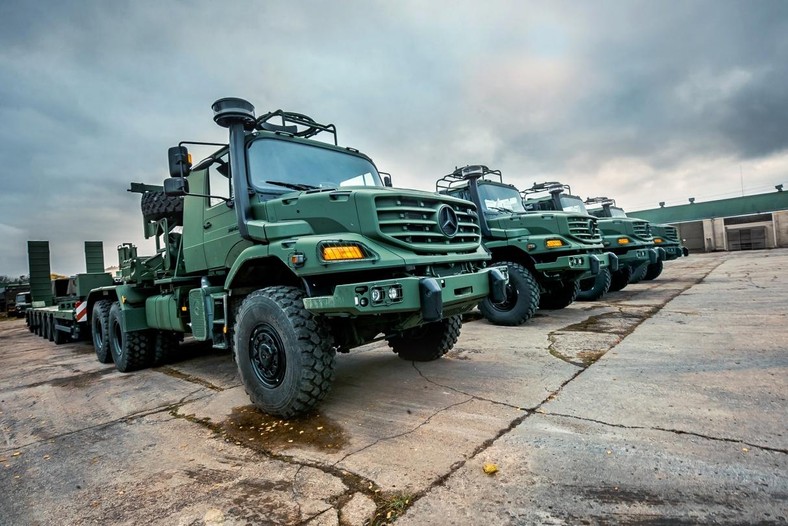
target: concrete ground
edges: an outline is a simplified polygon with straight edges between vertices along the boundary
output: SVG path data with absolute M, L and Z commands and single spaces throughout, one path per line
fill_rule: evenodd
M 788 352 L 788 250 L 701 255 L 668 263 L 659 279 L 631 286 L 598 302 L 577 303 L 562 311 L 543 311 L 519 328 L 494 327 L 483 320 L 466 322 L 458 345 L 442 360 L 419 364 L 401 361 L 381 342 L 338 357 L 337 378 L 331 393 L 314 414 L 288 422 L 260 414 L 248 403 L 229 355 L 192 343 L 183 344 L 180 358 L 166 366 L 125 375 L 97 362 L 87 342 L 56 346 L 28 333 L 22 320 L 0 321 L 0 524 L 171 524 L 194 525 L 289 524 L 626 524 L 784 524 L 788 515 Z

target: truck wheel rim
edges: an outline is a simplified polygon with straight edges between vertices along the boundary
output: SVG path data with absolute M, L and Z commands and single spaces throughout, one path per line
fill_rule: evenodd
M 281 339 L 275 329 L 268 324 L 261 324 L 256 327 L 250 338 L 250 361 L 255 374 L 259 381 L 267 388 L 274 388 L 280 385 L 283 381 L 286 368 L 286 356 Z
M 516 288 L 510 282 L 506 286 L 506 296 L 503 302 L 499 303 L 492 303 L 494 308 L 500 311 L 510 311 L 516 305 L 518 297 L 518 292 Z

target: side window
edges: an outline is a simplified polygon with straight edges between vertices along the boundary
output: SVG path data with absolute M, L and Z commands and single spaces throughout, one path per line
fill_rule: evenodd
M 229 170 L 229 155 L 225 155 L 220 159 L 224 164 L 220 162 L 212 164 L 208 169 L 208 176 L 209 194 L 212 196 L 219 196 L 209 198 L 209 206 L 212 207 L 225 202 L 218 197 L 228 198 L 232 198 L 232 192 L 230 175 Z

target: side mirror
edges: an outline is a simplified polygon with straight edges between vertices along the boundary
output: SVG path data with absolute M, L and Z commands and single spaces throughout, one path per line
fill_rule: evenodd
M 387 174 L 385 174 L 383 178 L 383 182 L 385 187 L 392 187 L 392 183 L 391 176 Z
M 164 181 L 164 191 L 165 195 L 178 197 L 187 195 L 189 190 L 188 186 L 188 182 L 185 178 L 177 177 L 173 177 Z
M 168 149 L 169 171 L 171 177 L 178 177 L 180 178 L 188 175 L 192 165 L 191 160 L 191 156 L 185 146 L 176 146 Z

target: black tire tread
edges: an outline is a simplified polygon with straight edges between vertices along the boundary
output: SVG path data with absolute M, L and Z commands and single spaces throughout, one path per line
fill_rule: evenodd
M 274 286 L 258 290 L 248 295 L 243 301 L 238 309 L 233 332 L 233 354 L 246 391 L 255 406 L 265 412 L 286 418 L 291 418 L 308 411 L 325 398 L 329 391 L 335 375 L 335 350 L 328 326 L 321 320 L 305 309 L 303 302 L 304 292 L 298 288 L 287 286 Z M 295 398 L 289 405 L 283 408 L 273 408 L 256 389 L 252 379 L 246 378 L 241 369 L 239 352 L 241 348 L 238 340 L 241 333 L 239 325 L 259 298 L 265 298 L 273 302 L 281 309 L 288 319 L 300 345 L 300 356 L 304 364 Z
M 183 198 L 178 196 L 168 196 L 162 191 L 150 191 L 143 194 L 141 200 L 141 209 L 143 217 L 147 221 L 154 221 L 167 218 L 169 223 L 173 226 L 182 224 L 183 216 Z
M 582 301 L 596 301 L 600 299 L 608 292 L 611 282 L 611 272 L 606 268 L 600 270 L 596 276 L 587 280 L 583 280 L 581 283 L 581 289 L 577 296 L 577 300 Z M 586 289 L 582 289 L 585 285 Z
M 570 282 L 561 282 L 560 286 L 549 289 L 548 292 L 540 295 L 539 309 L 558 310 L 565 308 L 574 302 L 580 291 L 580 284 L 579 280 L 574 280 Z
M 440 358 L 451 350 L 458 340 L 462 325 L 462 318 L 459 314 L 445 319 L 405 331 L 399 335 L 387 338 L 388 346 L 402 359 L 410 361 L 426 362 L 435 360 Z
M 493 324 L 504 326 L 519 326 L 533 317 L 538 309 L 540 300 L 540 290 L 536 280 L 528 268 L 519 263 L 508 261 L 500 261 L 496 265 L 507 265 L 510 282 L 514 274 L 520 279 L 529 292 L 525 298 L 522 293 L 517 298 L 526 302 L 521 305 L 517 305 L 508 311 L 502 311 L 494 307 L 490 298 L 485 298 L 479 305 L 479 309 L 484 317 Z
M 629 280 L 629 284 L 637 284 L 643 280 L 647 272 L 649 264 L 647 263 L 643 263 L 633 269 L 632 268 L 632 273 Z
M 115 355 L 114 343 L 109 345 L 112 352 L 116 368 L 119 372 L 129 372 L 141 369 L 149 366 L 152 360 L 149 331 L 122 332 L 120 345 L 123 351 L 120 356 Z M 110 308 L 109 319 L 109 336 L 111 341 L 115 336 L 114 323 L 120 323 L 119 317 L 120 307 L 118 302 L 114 302 Z
M 629 279 L 632 272 L 630 266 L 622 266 L 616 271 L 611 274 L 611 282 L 609 287 L 608 292 L 614 292 L 619 291 L 626 287 L 629 283 Z
M 662 260 L 658 260 L 657 262 L 649 265 L 647 270 L 643 279 L 648 281 L 656 279 L 663 271 L 664 265 Z
M 91 319 L 91 338 L 93 342 L 94 348 L 98 361 L 105 364 L 112 363 L 113 359 L 110 349 L 109 334 L 109 313 L 112 303 L 110 300 L 99 300 L 94 304 Z M 99 317 L 101 329 L 103 333 L 102 344 L 101 348 L 98 348 L 93 333 L 96 329 L 95 322 L 97 317 Z
M 177 333 L 169 331 L 157 331 L 152 338 L 153 343 L 152 356 L 153 356 L 152 363 L 153 366 L 158 366 L 163 364 L 170 360 L 178 349 L 179 343 L 179 336 Z

